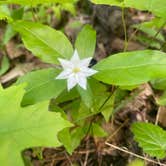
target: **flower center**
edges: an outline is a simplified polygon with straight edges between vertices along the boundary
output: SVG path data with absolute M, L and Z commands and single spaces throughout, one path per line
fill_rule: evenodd
M 80 68 L 76 67 L 73 69 L 74 74 L 75 73 L 77 73 L 81 71 Z

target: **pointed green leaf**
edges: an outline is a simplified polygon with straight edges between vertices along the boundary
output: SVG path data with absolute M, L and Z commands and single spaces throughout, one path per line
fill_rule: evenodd
M 72 154 L 72 153 L 80 144 L 82 139 L 85 137 L 86 133 L 87 132 L 85 132 L 83 127 L 76 127 L 78 128 L 74 128 L 71 132 L 69 129 L 65 129 L 59 133 L 59 139 L 63 144 L 68 152 L 68 153 Z
M 156 99 L 157 104 L 161 106 L 166 106 L 166 91 L 164 91 L 164 92 L 160 97 Z
M 78 52 L 80 57 L 82 58 L 93 57 L 95 49 L 96 43 L 96 31 L 89 25 L 85 25 L 81 31 L 78 35 L 76 40 L 75 47 L 76 48 Z
M 0 70 L 0 77 L 2 75 L 9 69 L 10 65 L 8 58 L 5 56 L 3 56 L 3 57 L 0 67 L 1 65 Z
M 163 79 L 159 79 L 151 81 L 151 83 L 153 87 L 154 88 L 160 90 L 166 90 L 166 78 L 161 78 Z
M 48 26 L 37 23 L 30 22 L 26 21 L 16 21 L 16 22 L 12 24 L 15 31 L 19 32 L 21 36 L 26 48 L 30 50 L 34 55 L 38 57 L 43 61 L 49 63 L 59 63 L 57 59 L 58 57 L 65 58 L 69 58 L 71 57 L 73 53 L 73 49 L 71 44 L 67 38 L 63 33 L 52 28 Z
M 26 91 L 22 101 L 22 105 L 25 106 L 25 105 L 34 104 L 40 101 L 47 100 L 52 99 L 50 98 L 55 98 L 66 88 L 66 84 L 64 80 L 57 80 L 54 78 L 58 75 L 59 71 L 55 69 L 51 69 L 44 69 L 36 71 L 31 72 L 24 76 L 20 78 L 17 82 L 17 84 L 22 84 L 20 83 L 26 82 L 27 84 Z
M 105 103 L 103 107 L 101 108 L 101 112 L 104 117 L 107 123 L 109 121 L 110 117 L 113 113 L 115 99 L 116 91 L 109 97 L 108 98 Z
M 9 40 L 17 34 L 17 32 L 15 32 L 13 28 L 9 23 L 6 27 L 6 28 L 3 38 L 2 44 L 5 45 L 9 42 Z
M 126 166 L 145 166 L 145 161 L 140 159 L 135 159 L 131 161 L 128 162 L 130 163 Z
M 100 128 L 100 125 L 96 123 L 92 123 L 91 130 L 90 131 L 91 135 L 98 137 L 103 137 L 107 136 L 107 134 L 101 126 Z
M 80 94 L 82 100 L 87 107 L 87 108 L 91 108 L 93 105 L 94 96 L 90 85 L 88 83 L 87 85 L 87 89 L 85 90 L 83 89 L 79 86 L 77 86 L 78 93 Z
M 146 51 L 138 51 L 128 52 L 116 54 L 105 59 L 101 61 L 96 65 L 93 67 L 99 72 L 93 76 L 97 79 L 100 81 L 110 84 L 124 86 L 138 85 L 154 79 L 166 77 L 166 53 L 158 51 L 148 50 L 144 50 Z
M 153 13 L 157 16 L 161 17 L 166 18 L 166 1 L 164 0 L 141 0 L 137 1 L 131 0 L 123 0 L 125 1 L 125 5 L 126 7 L 130 7 L 142 10 L 146 10 L 149 11 Z
M 11 17 L 10 12 L 7 6 L 5 5 L 1 5 L 0 8 L 0 20 L 6 20 L 10 22 L 12 22 L 13 19 Z
M 75 1 L 76 0 L 1 0 L 0 3 L 1 4 L 12 4 L 27 5 L 34 6 L 39 4 L 50 3 L 67 3 L 71 2 L 71 3 Z
M 161 128 L 160 127 L 149 123 L 138 122 L 133 124 L 131 129 L 134 134 L 135 140 L 139 143 L 140 147 L 142 147 L 145 153 L 146 153 L 152 156 L 152 157 L 163 158 L 166 156 L 166 131 L 165 131 Z
M 104 4 L 113 6 L 117 6 L 126 7 L 135 8 L 141 10 L 149 11 L 153 13 L 157 16 L 161 17 L 166 18 L 166 12 L 165 14 L 166 8 L 166 1 L 164 0 L 138 0 L 140 1 L 132 0 L 92 0 L 93 3 L 100 4 Z
M 122 6 L 123 4 L 123 0 L 91 0 L 92 2 L 98 4 L 102 4 L 114 6 Z
M 21 153 L 24 149 L 32 147 L 42 147 L 40 146 L 55 147 L 60 145 L 57 136 L 58 132 L 67 127 L 69 127 L 72 125 L 70 123 L 62 118 L 59 113 L 49 112 L 48 109 L 48 102 L 43 102 L 29 107 L 21 108 L 20 105 L 24 92 L 24 85 L 14 86 L 4 90 L 0 88 L 0 145 L 1 149 L 0 154 L 0 161 L 1 165 L 6 166 L 16 165 L 17 166 L 24 166 L 23 161 L 21 157 Z

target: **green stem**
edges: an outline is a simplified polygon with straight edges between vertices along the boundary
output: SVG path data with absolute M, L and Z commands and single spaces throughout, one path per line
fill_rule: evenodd
M 123 50 L 125 53 L 128 47 L 128 42 L 127 35 L 127 31 L 125 19 L 125 9 L 126 8 L 122 7 L 122 21 L 124 32 L 125 39 L 124 46 L 124 50 Z

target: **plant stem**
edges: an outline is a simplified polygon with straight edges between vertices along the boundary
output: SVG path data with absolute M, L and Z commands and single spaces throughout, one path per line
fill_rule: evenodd
M 124 32 L 125 39 L 124 46 L 124 50 L 122 51 L 126 52 L 128 45 L 127 32 L 126 24 L 125 19 L 125 9 L 126 8 L 122 7 L 122 21 Z
M 123 148 L 121 148 L 112 144 L 111 144 L 107 142 L 104 143 L 109 146 L 110 146 L 110 147 L 120 151 L 131 155 L 144 160 L 155 164 L 159 164 L 161 166 L 166 166 L 166 164 L 160 163 L 154 160 L 150 159 L 146 157 L 144 157 L 142 156 L 129 151 Z

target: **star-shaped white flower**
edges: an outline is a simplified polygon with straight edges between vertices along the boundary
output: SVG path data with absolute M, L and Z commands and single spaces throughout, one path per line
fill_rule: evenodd
M 67 87 L 68 91 L 72 89 L 72 88 L 78 84 L 81 87 L 86 90 L 87 86 L 87 77 L 88 77 L 97 73 L 97 71 L 92 69 L 88 67 L 90 62 L 92 58 L 87 58 L 80 60 L 77 50 L 75 50 L 73 55 L 71 59 L 69 61 L 64 59 L 59 58 L 58 60 L 59 60 L 64 70 L 55 78 L 58 79 L 67 79 Z

